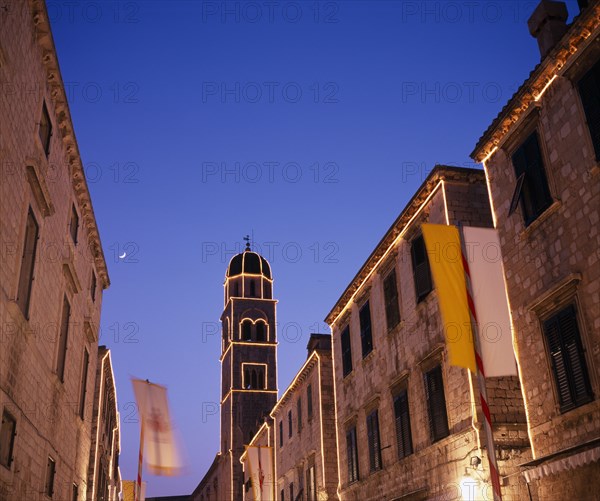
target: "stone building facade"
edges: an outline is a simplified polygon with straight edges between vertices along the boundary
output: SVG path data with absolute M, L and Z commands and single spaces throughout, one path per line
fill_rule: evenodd
M 110 352 L 105 346 L 100 346 L 98 350 L 98 357 L 99 361 L 96 372 L 92 424 L 92 441 L 90 451 L 90 460 L 88 472 L 88 501 L 119 501 L 122 487 L 119 465 L 120 441 L 120 424 L 114 376 Z
M 252 439 L 277 401 L 277 368 L 276 301 L 273 297 L 273 280 L 270 266 L 266 259 L 250 250 L 249 246 L 244 252 L 233 257 L 228 266 L 224 288 L 224 310 L 221 317 L 222 327 L 222 350 L 220 359 L 222 368 L 221 383 L 221 438 L 220 450 L 209 470 L 192 495 L 193 501 L 238 500 L 243 498 L 244 478 L 243 468 L 240 459 L 245 447 Z
M 308 357 L 305 363 L 271 412 L 272 445 L 275 451 L 276 498 L 280 501 L 291 500 L 313 501 L 337 499 L 338 472 L 337 467 L 337 445 L 335 421 L 333 375 L 331 347 L 331 335 L 312 334 L 308 346 Z
M 84 501 L 87 497 L 92 421 L 92 399 L 98 356 L 98 330 L 103 291 L 110 284 L 88 188 L 85 179 L 45 4 L 41 1 L 23 1 L 4 6 L 9 20 L 0 24 L 0 79 L 3 91 L 0 95 L 0 253 L 0 331 L 2 335 L 0 354 L 0 410 L 2 417 L 0 436 L 0 499 L 11 501 L 51 499 Z
M 535 500 L 597 499 L 600 487 L 600 313 L 600 4 L 580 1 L 581 11 L 567 27 L 567 10 L 563 3 L 543 1 L 529 20 L 530 31 L 538 39 L 542 60 L 482 136 L 472 154 L 473 159 L 484 164 L 496 226 L 500 235 L 508 295 L 515 334 L 515 349 L 519 366 L 534 460 L 522 467 Z
M 436 166 L 377 246 L 325 319 L 332 328 L 339 474 L 339 496 L 343 500 L 493 499 L 484 437 L 476 382 L 467 370 L 449 365 L 435 287 L 429 271 L 429 260 L 419 227 L 424 222 L 485 227 L 493 226 L 483 170 Z M 524 480 L 515 475 L 516 465 L 530 459 L 525 415 L 518 377 L 488 378 L 488 395 L 493 416 L 498 463 L 506 499 L 526 499 Z

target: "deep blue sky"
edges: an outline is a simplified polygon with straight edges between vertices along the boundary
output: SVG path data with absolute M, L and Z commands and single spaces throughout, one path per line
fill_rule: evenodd
M 537 45 L 525 25 L 537 2 L 526 1 L 280 2 L 272 11 L 262 2 L 226 2 L 231 12 L 223 16 L 221 1 L 72 2 L 48 1 L 56 45 L 112 282 L 103 299 L 101 342 L 111 347 L 122 423 L 121 467 L 124 479 L 135 478 L 139 437 L 129 376 L 148 378 L 169 387 L 172 413 L 184 443 L 188 465 L 187 475 L 174 479 L 146 476 L 149 495 L 184 494 L 193 490 L 214 458 L 219 442 L 219 415 L 208 415 L 219 400 L 220 377 L 218 321 L 223 307 L 223 281 L 226 265 L 245 234 L 253 232 L 255 242 L 272 264 L 279 319 L 279 389 L 281 395 L 306 357 L 305 347 L 310 331 L 330 332 L 322 321 L 377 242 L 436 163 L 473 166 L 468 156 L 482 132 L 539 60 Z M 576 0 L 568 1 L 570 17 L 577 11 Z M 131 255 L 123 261 L 115 258 L 125 250 Z

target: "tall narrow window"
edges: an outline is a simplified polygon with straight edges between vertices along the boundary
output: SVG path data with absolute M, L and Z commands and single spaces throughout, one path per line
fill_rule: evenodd
M 432 442 L 437 441 L 449 435 L 449 429 L 448 424 L 441 366 L 439 365 L 424 374 L 426 395 L 427 400 L 429 421 L 430 433 Z
M 293 429 L 293 425 L 292 410 L 288 411 L 288 436 L 291 437 L 292 437 Z
M 281 489 L 280 497 L 280 501 L 285 501 L 285 489 Z
M 533 132 L 515 152 L 512 157 L 512 161 L 517 179 L 522 175 L 524 176 L 519 196 L 521 203 L 522 212 L 526 227 L 530 224 L 552 204 L 552 199 L 549 189 L 538 138 L 537 132 Z
M 592 68 L 579 82 L 579 91 L 592 141 L 594 147 L 596 160 L 600 160 L 600 60 Z
M 345 376 L 352 372 L 352 353 L 351 346 L 350 333 L 349 326 L 346 326 L 341 335 L 341 345 L 342 357 L 343 375 Z
M 378 411 L 374 409 L 367 417 L 367 429 L 369 453 L 370 471 L 373 472 L 382 469 L 381 449 L 378 419 Z
M 294 500 L 295 501 L 294 492 L 294 486 L 293 482 L 290 482 L 289 486 L 290 500 Z
M 385 307 L 385 311 L 388 331 L 394 328 L 400 321 L 400 317 L 396 272 L 394 268 L 384 279 L 383 283 Z
M 369 301 L 367 301 L 361 308 L 359 313 L 360 325 L 361 342 L 362 350 L 362 357 L 364 358 L 373 350 L 372 335 L 371 317 Z
M 16 434 L 16 420 L 7 410 L 3 410 L 2 421 L 0 431 L 0 464 L 9 469 L 10 469 L 12 461 L 14 443 L 14 439 Z
M 256 340 L 260 342 L 262 342 L 266 341 L 266 324 L 262 321 L 258 321 L 255 325 L 256 331 Z
M 42 108 L 42 113 L 39 126 L 39 136 L 46 156 L 48 156 L 50 151 L 50 142 L 52 134 L 52 123 L 49 114 L 45 101 Z
M 592 401 L 593 396 L 576 316 L 576 310 L 574 305 L 569 305 L 544 322 L 543 327 L 550 355 L 554 377 L 559 398 L 560 410 L 564 412 Z
M 351 483 L 359 480 L 358 454 L 356 436 L 356 427 L 351 427 L 353 428 L 349 429 L 346 435 L 347 456 L 348 476 L 348 482 Z
M 78 501 L 78 485 L 74 483 L 73 482 L 72 489 L 72 501 Z
M 97 283 L 96 274 L 92 271 L 90 286 L 90 295 L 93 303 L 94 302 L 95 302 Z
M 256 285 L 255 280 L 250 280 L 250 292 L 249 297 L 253 297 L 252 298 L 256 297 Z
M 420 235 L 412 242 L 411 249 L 411 253 L 416 296 L 418 302 L 422 301 L 432 290 L 432 283 L 428 258 L 424 240 L 422 235 Z
M 31 209 L 29 208 L 26 226 L 22 257 L 17 296 L 17 303 L 26 318 L 29 318 L 29 309 L 33 278 L 36 255 L 37 241 L 39 233 L 39 227 Z
M 72 240 L 74 244 L 77 244 L 77 240 L 79 223 L 79 217 L 76 208 L 74 204 L 72 204 L 71 213 L 69 224 L 69 232 Z
M 302 403 L 301 398 L 298 398 L 297 403 L 297 424 L 298 432 L 300 432 L 302 428 Z
M 56 371 L 61 381 L 64 382 L 64 374 L 67 350 L 68 331 L 70 312 L 70 305 L 65 295 L 63 299 L 63 306 L 62 313 L 59 336 L 58 351 Z
M 89 355 L 87 350 L 84 350 L 82 372 L 80 394 L 79 415 L 82 420 L 85 418 L 85 409 L 87 389 L 87 381 L 89 365 Z
M 48 455 L 46 473 L 45 487 L 44 492 L 48 497 L 52 498 L 54 493 L 54 484 L 56 468 L 56 464 L 54 459 Z
M 284 436 L 283 427 L 283 423 L 282 419 L 279 423 L 279 446 L 282 447 L 283 445 Z
M 252 322 L 249 320 L 244 320 L 242 323 L 242 340 L 245 341 L 250 341 L 252 338 Z
M 313 411 L 312 392 L 312 386 L 310 383 L 307 387 L 307 414 L 308 420 L 311 420 L 313 415 Z
M 413 453 L 410 419 L 408 400 L 408 393 L 405 388 L 394 397 L 394 408 L 395 420 L 396 436 L 398 452 L 398 457 L 403 458 Z

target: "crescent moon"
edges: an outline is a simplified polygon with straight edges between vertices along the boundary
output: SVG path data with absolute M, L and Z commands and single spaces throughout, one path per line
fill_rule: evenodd
M 125 258 L 127 253 L 126 252 L 122 252 L 124 253 L 118 257 L 121 259 Z

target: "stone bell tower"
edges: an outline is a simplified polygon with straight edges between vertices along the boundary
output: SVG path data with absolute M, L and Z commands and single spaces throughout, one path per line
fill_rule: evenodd
M 245 251 L 232 258 L 227 269 L 224 287 L 224 310 L 221 316 L 222 328 L 222 351 L 220 359 L 222 364 L 221 393 L 221 458 L 229 462 L 230 484 L 228 489 L 232 494 L 227 499 L 238 500 L 243 499 L 243 469 L 239 460 L 247 445 L 277 401 L 277 374 L 276 359 L 277 343 L 275 319 L 277 301 L 273 299 L 273 282 L 270 266 L 266 259 L 251 250 L 248 243 Z

